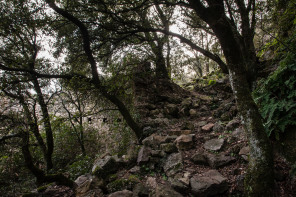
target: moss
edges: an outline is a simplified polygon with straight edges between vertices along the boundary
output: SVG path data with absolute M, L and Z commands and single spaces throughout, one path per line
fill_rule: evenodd
M 113 192 L 120 191 L 126 189 L 132 189 L 136 184 L 140 182 L 137 176 L 133 175 L 131 175 L 126 179 L 124 178 L 118 179 L 108 184 L 107 187 L 108 192 Z
M 41 185 L 38 189 L 37 187 L 37 190 L 40 194 L 40 192 L 44 192 L 48 187 L 52 185 L 52 183 L 42 186 Z

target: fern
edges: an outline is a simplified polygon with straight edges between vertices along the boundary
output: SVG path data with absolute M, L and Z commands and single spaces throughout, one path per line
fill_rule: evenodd
M 280 65 L 276 71 L 268 77 L 268 79 L 260 82 L 260 85 L 253 93 L 255 101 L 259 107 L 261 114 L 264 119 L 264 124 L 267 134 L 271 135 L 274 131 L 276 136 L 278 136 L 280 132 L 284 132 L 288 125 L 296 125 L 296 60 L 296 55 L 291 53 L 287 53 L 286 58 L 281 61 Z

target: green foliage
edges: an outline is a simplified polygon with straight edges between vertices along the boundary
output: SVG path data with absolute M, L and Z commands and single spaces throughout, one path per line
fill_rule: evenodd
M 212 85 L 216 84 L 216 80 L 209 80 L 208 85 Z
M 255 100 L 259 107 L 262 115 L 264 119 L 264 125 L 266 129 L 267 134 L 269 135 L 274 131 L 278 138 L 279 132 L 284 132 L 286 127 L 290 125 L 296 125 L 296 119 L 295 121 L 296 113 L 296 54 L 288 53 L 285 58 L 280 62 L 280 66 L 278 68 L 274 73 L 269 76 L 267 80 L 262 80 L 260 86 L 255 90 L 254 94 Z
M 78 177 L 84 174 L 90 173 L 93 162 L 93 161 L 94 160 L 87 156 L 79 156 L 75 159 L 78 160 L 68 166 L 67 172 L 71 173 L 70 174 L 70 178 L 71 180 L 75 180 Z

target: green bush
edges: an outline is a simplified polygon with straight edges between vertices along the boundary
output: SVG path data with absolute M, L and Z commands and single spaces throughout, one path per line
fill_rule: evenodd
M 262 80 L 259 87 L 255 90 L 254 95 L 255 100 L 258 105 L 263 118 L 264 118 L 264 125 L 266 129 L 267 134 L 270 135 L 274 132 L 274 133 L 278 139 L 280 132 L 284 132 L 287 126 L 292 125 L 296 125 L 296 55 L 291 53 L 287 53 L 286 57 L 280 62 L 280 65 L 277 70 L 266 79 Z
M 72 164 L 68 166 L 67 173 L 68 171 L 70 175 L 70 179 L 74 180 L 80 176 L 91 172 L 91 168 L 93 163 L 93 159 L 92 159 L 88 156 L 79 156 L 75 159 L 78 160 L 72 163 Z

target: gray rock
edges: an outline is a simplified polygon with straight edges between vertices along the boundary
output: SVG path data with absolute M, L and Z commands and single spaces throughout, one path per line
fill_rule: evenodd
M 135 174 L 140 173 L 140 166 L 135 166 L 129 170 L 130 173 Z
M 153 189 L 155 189 L 157 185 L 156 178 L 154 177 L 148 177 L 146 181 L 146 185 Z
M 92 173 L 97 176 L 100 177 L 104 178 L 105 177 L 112 173 L 117 171 L 118 164 L 113 156 L 107 156 L 103 159 L 97 159 L 94 163 L 92 170 Z
M 167 140 L 167 136 L 164 136 L 153 134 L 143 140 L 142 143 L 146 146 L 152 147 L 154 148 L 158 148 L 160 144 L 165 143 L 166 143 L 168 139 Z
M 191 159 L 195 164 L 200 165 L 208 165 L 207 158 L 203 152 L 198 152 L 194 154 Z
M 173 178 L 169 178 L 168 180 L 170 183 L 172 188 L 178 192 L 183 193 L 188 189 L 188 186 L 187 186 L 182 182 L 178 180 Z
M 221 150 L 221 149 L 224 144 L 224 139 L 211 139 L 213 140 L 206 141 L 204 145 L 204 148 L 207 150 L 213 151 L 217 151 Z
M 202 131 L 208 132 L 212 130 L 214 126 L 214 124 L 213 123 L 210 123 L 206 124 L 206 125 L 202 127 Z
M 107 196 L 110 197 L 132 197 L 133 196 L 133 192 L 132 192 L 128 190 L 124 190 L 122 191 L 118 191 L 113 193 Z
M 75 180 L 75 182 L 77 185 L 76 189 L 75 187 L 75 192 L 77 197 L 83 197 L 88 196 L 92 193 L 94 193 L 98 194 L 102 192 L 96 187 L 100 187 L 98 186 L 102 185 L 98 180 L 97 178 L 91 175 L 83 175 L 79 177 Z
M 250 150 L 249 146 L 245 146 L 247 147 L 244 147 L 240 150 L 239 155 L 246 161 L 248 161 L 248 157 L 249 157 Z
M 215 170 L 211 170 L 201 175 L 196 175 L 190 179 L 190 184 L 192 189 L 192 193 L 197 196 L 202 197 L 213 196 L 224 193 L 228 188 L 228 185 L 225 178 L 217 171 Z
M 160 147 L 161 150 L 167 153 L 173 153 L 178 151 L 178 150 L 175 144 L 173 143 L 163 143 L 165 144 L 161 144 Z
M 223 132 L 224 130 L 224 128 L 220 122 L 216 122 L 214 125 L 213 130 L 215 132 Z
M 164 170 L 167 176 L 169 176 L 169 177 L 175 174 L 181 170 L 182 170 L 183 166 L 183 161 L 181 153 L 174 153 L 170 155 L 169 156 L 166 161 L 163 168 L 164 168 Z
M 183 197 L 183 195 L 182 195 L 176 191 L 171 188 L 170 187 L 158 184 L 156 188 L 155 197 Z
M 240 121 L 236 119 L 234 119 L 230 121 L 226 126 L 226 130 L 228 131 L 232 131 L 240 125 Z
M 208 123 L 205 121 L 201 121 L 197 123 L 197 126 L 202 127 L 206 125 Z
M 176 144 L 178 149 L 181 150 L 188 150 L 192 148 L 193 146 L 193 136 L 191 135 L 182 135 L 178 137 L 175 141 Z
M 151 154 L 152 149 L 151 148 L 144 145 L 140 150 L 138 154 L 137 163 L 141 165 L 142 164 L 144 164 L 148 162 Z
M 197 111 L 195 109 L 191 109 L 189 110 L 189 114 L 192 118 L 193 117 L 197 115 Z
M 246 138 L 244 130 L 242 127 L 238 127 L 240 128 L 234 129 L 236 130 L 232 132 L 232 138 L 235 140 L 246 140 Z
M 217 155 L 212 154 L 208 154 L 207 156 L 207 160 L 209 164 L 212 168 L 217 168 L 225 166 L 229 164 L 230 164 L 235 161 L 235 158 L 230 156 L 227 156 L 223 154 Z
M 183 176 L 183 177 L 178 178 L 178 180 L 187 186 L 189 186 L 190 182 L 190 178 L 191 174 L 190 172 L 185 172 Z

